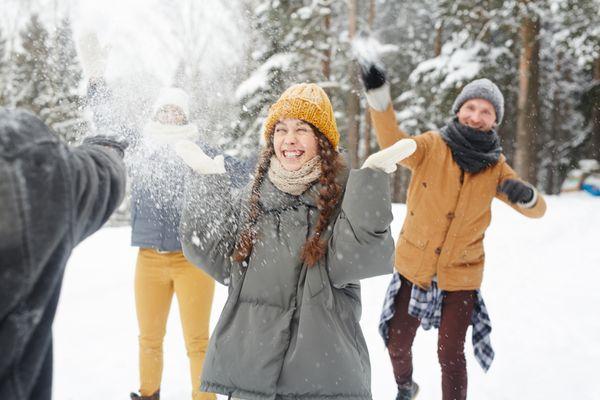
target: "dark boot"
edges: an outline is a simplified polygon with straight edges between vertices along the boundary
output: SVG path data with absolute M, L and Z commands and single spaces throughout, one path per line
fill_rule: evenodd
M 413 381 L 409 383 L 398 387 L 398 396 L 397 394 L 396 400 L 411 400 L 415 399 L 419 391 L 419 387 L 417 383 Z
M 160 400 L 160 391 L 158 391 L 153 394 L 154 395 L 148 396 L 143 396 L 139 395 L 136 393 L 130 393 L 130 399 L 133 400 Z

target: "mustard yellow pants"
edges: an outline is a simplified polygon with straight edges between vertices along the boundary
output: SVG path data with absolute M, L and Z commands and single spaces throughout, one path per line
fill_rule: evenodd
M 186 349 L 189 357 L 193 400 L 213 400 L 217 397 L 213 394 L 199 392 L 201 373 L 209 337 L 209 322 L 214 290 L 214 281 L 209 276 L 186 260 L 182 252 L 160 253 L 152 249 L 141 248 L 138 254 L 135 277 L 135 291 L 136 309 L 139 328 L 139 350 L 140 394 L 144 396 L 150 396 L 160 389 L 163 366 L 163 341 L 173 293 L 177 296 Z

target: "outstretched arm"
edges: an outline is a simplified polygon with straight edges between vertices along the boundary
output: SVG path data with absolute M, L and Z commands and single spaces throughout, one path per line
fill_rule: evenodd
M 122 160 L 124 147 L 120 143 L 104 137 L 91 137 L 83 141 L 82 145 L 70 150 L 68 156 L 69 173 L 73 179 L 74 185 L 72 189 L 73 202 L 74 244 L 78 243 L 99 229 L 108 219 L 124 198 L 126 177 L 124 164 Z
M 365 168 L 358 170 L 351 170 L 339 215 L 334 225 L 333 233 L 330 239 L 327 258 L 328 273 L 333 286 L 340 288 L 362 279 L 385 274 L 391 273 L 393 269 L 394 242 L 391 236 L 390 225 L 393 218 L 391 211 L 391 198 L 388 175 L 382 171 L 369 168 Z
M 502 164 L 502 172 L 499 181 L 496 197 L 504 202 L 520 213 L 531 218 L 540 218 L 545 214 L 546 208 L 546 204 L 543 197 L 534 186 L 526 182 L 522 181 L 515 171 L 505 162 Z
M 361 279 L 392 272 L 394 243 L 391 237 L 390 226 L 393 217 L 391 211 L 391 198 L 388 174 L 395 171 L 397 163 L 410 156 L 416 150 L 416 143 L 411 139 L 402 139 L 392 146 L 371 155 L 364 163 L 360 170 L 352 170 L 347 183 L 340 214 L 335 223 L 333 233 L 329 243 L 328 268 L 330 278 L 334 286 L 341 287 Z

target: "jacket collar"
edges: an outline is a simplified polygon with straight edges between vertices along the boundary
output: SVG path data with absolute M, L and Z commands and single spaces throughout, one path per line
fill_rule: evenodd
M 261 193 L 260 200 L 260 204 L 264 211 L 279 211 L 289 208 L 298 207 L 303 205 L 315 208 L 317 208 L 317 201 L 319 196 L 319 192 L 323 185 L 317 182 L 315 183 L 301 195 L 295 196 L 283 192 L 276 188 L 266 175 L 260 189 Z M 337 180 L 342 186 L 342 192 L 345 188 L 346 182 L 348 178 L 349 172 L 348 168 L 344 166 L 337 174 Z

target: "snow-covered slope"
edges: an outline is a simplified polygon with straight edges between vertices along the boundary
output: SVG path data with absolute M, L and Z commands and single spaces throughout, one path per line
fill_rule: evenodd
M 498 201 L 494 203 L 492 224 L 486 236 L 486 268 L 482 292 L 492 319 L 492 342 L 496 351 L 496 360 L 487 374 L 483 373 L 473 357 L 468 333 L 467 358 L 469 373 L 469 399 L 568 399 L 589 400 L 600 398 L 600 382 L 596 372 L 600 362 L 600 293 L 598 282 L 600 278 L 600 200 L 583 194 L 548 198 L 548 212 L 542 220 L 529 220 Z M 68 266 L 60 305 L 55 324 L 55 365 L 54 398 L 58 400 L 76 400 L 84 397 L 91 400 L 127 399 L 129 391 L 137 390 L 137 324 L 134 307 L 133 282 L 136 249 L 129 247 L 129 230 L 124 228 L 105 228 L 76 248 Z M 363 281 L 363 327 L 371 354 L 373 395 L 375 400 L 395 399 L 395 386 L 387 353 L 377 332 L 379 314 L 389 276 Z M 176 303 L 174 300 L 165 341 L 165 364 L 161 398 L 165 400 L 190 399 L 190 386 L 187 363 Z M 440 373 L 436 352 L 437 332 L 419 330 L 414 347 L 415 380 L 423 387 L 418 400 L 441 399 Z M 213 327 L 226 297 L 226 289 L 218 285 L 213 308 L 212 323 Z M 393 230 L 396 238 L 406 209 L 398 204 L 394 209 L 395 219 Z

